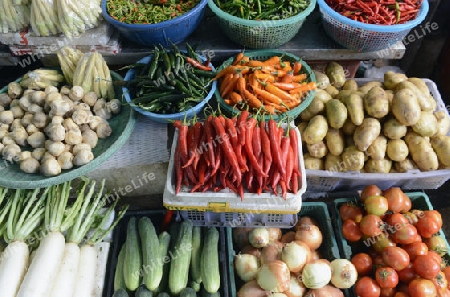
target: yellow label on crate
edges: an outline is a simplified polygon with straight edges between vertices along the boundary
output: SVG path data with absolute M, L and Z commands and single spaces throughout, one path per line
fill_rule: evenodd
M 230 208 L 228 203 L 223 202 L 214 202 L 207 205 L 209 206 L 194 206 L 176 205 L 164 203 L 163 204 L 164 207 L 169 210 L 184 211 L 190 211 L 213 212 L 236 212 L 243 213 L 264 214 L 296 214 L 301 210 L 296 208 L 283 210 L 273 210 L 265 208 L 264 209 L 255 207 L 255 209 L 248 209 Z

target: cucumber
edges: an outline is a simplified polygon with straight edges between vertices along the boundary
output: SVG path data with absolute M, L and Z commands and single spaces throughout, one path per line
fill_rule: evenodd
M 139 287 L 140 283 L 140 276 L 142 273 L 142 263 L 139 239 L 138 234 L 135 217 L 131 217 L 128 223 L 127 229 L 126 242 L 125 252 L 124 267 L 124 278 L 127 289 L 131 291 L 135 291 Z
M 189 287 L 193 288 L 196 292 L 199 292 L 201 288 L 201 283 L 198 283 L 192 280 L 189 283 Z
M 163 271 L 162 278 L 157 289 L 156 288 L 155 292 L 162 292 L 166 291 L 167 287 L 169 272 L 170 266 L 170 262 L 166 261 L 165 260 L 168 255 L 169 248 L 171 241 L 171 236 L 168 232 L 164 231 L 159 235 L 159 257 L 160 261 L 163 261 Z M 157 264 L 161 265 L 161 262 Z
M 114 291 L 116 291 L 120 289 L 125 289 L 126 287 L 124 277 L 124 271 L 123 273 L 125 254 L 125 248 L 126 244 L 124 243 L 121 248 L 119 252 L 114 279 Z
M 187 287 L 181 291 L 180 296 L 181 297 L 196 297 L 197 295 L 196 296 L 196 292 L 193 288 Z
M 169 273 L 168 286 L 170 293 L 174 295 L 179 295 L 184 288 L 186 288 L 188 281 L 190 262 L 191 254 L 190 250 L 192 245 L 192 236 L 193 224 L 191 220 L 186 220 L 181 223 L 179 233 L 174 246 L 170 253 L 171 260 L 170 265 Z
M 138 288 L 134 294 L 134 297 L 153 297 L 153 293 L 144 286 L 146 285 L 143 285 Z
M 165 292 L 161 292 L 156 296 L 159 297 L 169 297 L 171 296 L 167 293 Z
M 129 297 L 129 296 L 126 290 L 124 289 L 118 289 L 120 290 L 116 290 L 113 295 L 112 297 Z
M 214 227 L 208 227 L 205 237 L 204 242 L 201 258 L 201 275 L 204 288 L 208 293 L 213 293 L 217 292 L 220 287 L 220 279 L 219 256 L 218 251 L 219 235 L 219 231 Z
M 214 293 L 210 293 L 203 289 L 201 293 L 201 297 L 220 297 L 220 292 L 218 291 Z
M 143 282 L 148 290 L 152 291 L 158 288 L 160 282 L 162 278 L 163 270 L 163 265 L 158 264 L 159 258 L 159 240 L 154 226 L 150 218 L 146 217 L 140 217 L 138 224 L 138 228 L 139 234 L 141 241 L 142 253 L 143 275 Z
M 192 241 L 191 258 L 191 264 L 190 268 L 191 276 L 191 280 L 197 284 L 201 284 L 201 263 L 202 241 L 202 230 L 200 226 L 194 226 L 193 229 Z

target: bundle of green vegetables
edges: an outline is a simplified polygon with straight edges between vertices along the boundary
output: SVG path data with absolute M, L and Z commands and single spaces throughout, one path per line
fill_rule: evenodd
M 26 0 L 0 0 L 0 10 L 3 13 L 0 13 L 0 33 L 16 32 L 27 27 L 29 23 L 30 17 L 30 6 Z

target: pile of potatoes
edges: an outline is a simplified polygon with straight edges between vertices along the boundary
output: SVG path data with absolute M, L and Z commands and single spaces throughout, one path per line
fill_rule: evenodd
M 315 97 L 309 107 L 300 114 L 298 125 L 305 148 L 304 159 L 306 169 L 325 170 L 333 172 L 341 172 L 356 171 L 368 173 L 403 173 L 415 169 L 426 171 L 436 170 L 450 167 L 450 136 L 446 136 L 450 129 L 450 119 L 445 111 L 436 111 L 436 102 L 423 80 L 391 72 L 385 73 L 383 82 L 372 81 L 360 86 L 352 79 L 346 80 L 344 75 L 335 75 L 336 71 L 331 73 L 327 70 L 326 74 L 316 72 L 318 88 Z
M 45 176 L 55 176 L 65 170 L 84 165 L 92 161 L 94 157 L 92 149 L 97 146 L 98 140 L 111 136 L 112 130 L 107 120 L 121 111 L 121 104 L 118 99 L 106 100 L 98 97 L 94 92 L 85 93 L 81 86 L 68 87 L 64 86 L 60 89 L 54 86 L 48 86 L 44 89 L 24 89 L 18 82 L 10 82 L 7 93 L 0 94 L 0 153 L 5 161 L 20 163 L 20 169 L 26 173 L 40 173 Z

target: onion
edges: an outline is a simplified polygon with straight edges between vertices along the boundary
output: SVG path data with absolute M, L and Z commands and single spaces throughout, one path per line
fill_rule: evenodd
M 283 292 L 289 290 L 290 272 L 288 266 L 282 261 L 278 260 L 274 260 L 261 266 L 257 274 L 256 279 L 259 286 L 263 289 L 267 291 L 274 292 Z
M 256 281 L 257 280 L 253 280 L 251 281 L 246 283 L 241 287 L 237 293 L 237 297 L 265 297 L 269 296 L 270 292 L 264 290 L 260 287 Z
M 290 287 L 288 291 L 282 292 L 288 297 L 301 297 L 305 294 L 307 289 L 306 288 L 302 282 L 301 283 L 300 278 L 293 274 L 291 274 L 290 285 Z
M 237 275 L 244 281 L 249 281 L 255 279 L 259 266 L 259 262 L 257 257 L 253 255 L 247 254 L 238 254 L 237 256 L 236 254 L 234 261 L 234 265 Z
M 255 256 L 259 259 L 261 255 L 261 250 L 252 246 L 253 245 L 248 244 L 241 249 L 240 254 L 250 254 Z
M 249 232 L 253 229 L 251 228 L 241 228 L 237 227 L 232 229 L 233 240 L 238 249 L 242 249 L 245 246 L 250 244 L 249 239 Z
M 271 297 L 287 297 L 287 295 L 283 293 L 272 293 L 268 296 Z
M 295 236 L 296 232 L 294 231 L 290 231 L 285 234 L 283 235 L 282 236 L 280 240 L 282 243 L 287 243 L 291 242 L 295 240 Z
M 303 242 L 309 246 L 310 250 L 315 250 L 320 247 L 321 243 L 322 245 L 323 238 L 322 234 L 318 226 L 306 224 L 302 225 L 297 229 L 295 239 Z
M 278 246 L 273 244 L 269 244 L 268 246 L 264 247 L 261 251 L 261 256 L 260 261 L 261 259 L 261 265 L 270 262 L 274 260 L 279 260 L 280 258 L 280 253 L 281 251 Z
M 313 250 L 315 251 L 311 251 L 310 256 L 308 262 L 310 262 L 316 260 L 321 259 L 321 256 L 319 252 L 317 251 L 319 250 Z
M 302 281 L 305 287 L 312 289 L 317 289 L 323 287 L 329 283 L 331 279 L 331 267 L 326 262 L 319 259 L 306 264 L 303 268 L 302 273 Z
M 275 241 L 271 244 L 273 244 L 277 246 L 281 251 L 284 247 L 285 245 L 286 244 L 280 241 Z
M 357 271 L 355 267 L 349 260 L 345 259 L 336 259 L 331 262 L 330 266 L 332 271 L 331 283 L 336 287 L 341 289 L 345 289 L 349 288 L 355 284 L 357 279 L 358 275 Z
M 344 296 L 343 292 L 339 289 L 331 285 L 327 285 L 323 287 L 322 288 L 309 290 L 304 297 L 344 297 Z
M 270 242 L 278 241 L 280 240 L 282 236 L 282 232 L 280 228 L 267 228 L 267 229 L 269 232 L 269 238 Z
M 269 236 L 269 232 L 268 229 L 264 228 L 255 228 L 250 231 L 249 236 L 249 241 L 251 245 L 257 248 L 261 248 L 264 247 L 268 245 L 270 240 Z
M 314 219 L 308 216 L 304 216 L 299 219 L 294 228 L 295 228 L 296 232 L 298 228 L 303 225 L 313 225 L 318 226 L 318 222 Z
M 281 258 L 286 264 L 291 272 L 297 272 L 301 271 L 304 266 L 307 262 L 310 256 L 310 250 L 308 246 L 304 243 L 299 241 L 292 241 L 294 242 L 287 243 L 283 249 L 281 254 Z

